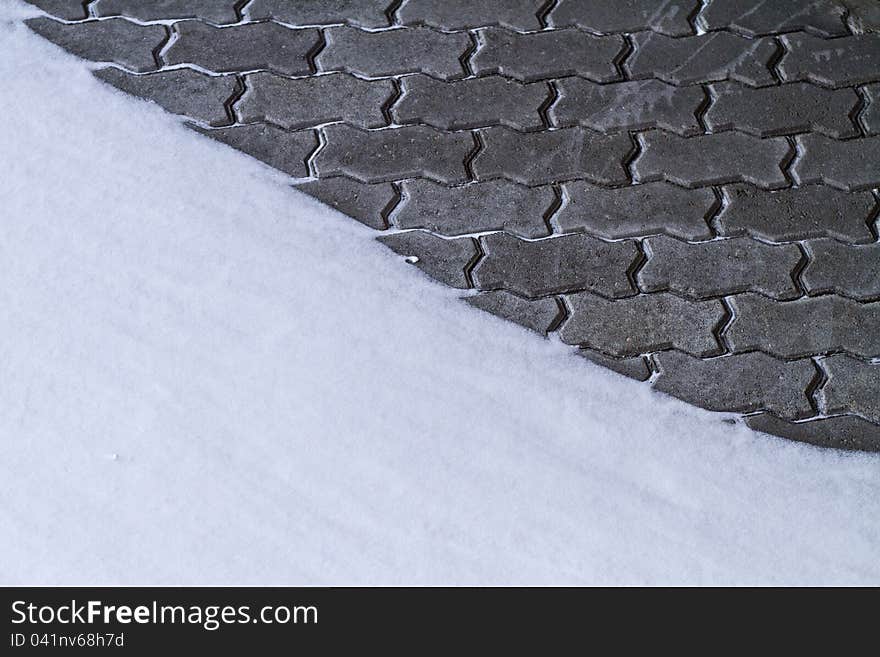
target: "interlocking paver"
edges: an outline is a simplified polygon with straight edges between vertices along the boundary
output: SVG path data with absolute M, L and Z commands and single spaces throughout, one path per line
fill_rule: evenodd
M 266 69 L 290 76 L 305 75 L 310 72 L 309 54 L 319 41 L 319 32 L 313 29 L 294 30 L 271 22 L 249 24 L 220 28 L 198 21 L 187 20 L 175 23 L 174 28 L 178 36 L 165 51 L 162 58 L 169 64 L 192 64 L 213 72 L 233 72 Z
M 402 201 L 394 213 L 394 222 L 401 229 L 423 228 L 445 236 L 453 236 L 471 233 L 493 231 L 505 231 L 529 238 L 545 237 L 549 231 L 544 217 L 556 201 L 556 196 L 550 187 L 527 187 L 504 180 L 489 181 L 454 187 L 449 187 L 424 179 L 407 180 L 401 184 Z
M 699 0 L 617 0 L 613 2 L 585 2 L 581 0 L 559 0 L 548 16 L 548 22 L 555 27 L 576 26 L 589 31 L 601 33 L 634 32 L 649 30 L 673 36 L 685 36 L 693 33 L 688 17 L 699 6 Z
M 471 59 L 471 66 L 474 72 L 479 75 L 495 73 L 527 82 L 571 75 L 578 75 L 596 82 L 610 82 L 620 78 L 615 62 L 625 45 L 621 36 L 595 36 L 579 30 L 571 29 L 521 34 L 498 28 L 488 28 L 480 32 L 480 46 Z
M 654 351 L 675 348 L 697 356 L 708 356 L 721 352 L 713 331 L 726 319 L 726 310 L 719 301 L 692 302 L 668 293 L 644 295 L 612 301 L 588 292 L 565 296 L 572 312 L 559 331 L 564 343 L 586 346 L 614 356 L 630 357 Z
M 331 27 L 325 31 L 326 46 L 315 58 L 320 71 L 345 71 L 368 77 L 388 76 L 409 73 L 423 73 L 445 80 L 464 76 L 461 59 L 472 45 L 470 36 L 466 33 L 442 33 L 429 28 L 418 27 L 377 32 L 369 32 L 351 27 Z
M 857 136 L 859 132 L 850 117 L 859 102 L 859 97 L 853 89 L 828 90 L 808 83 L 792 83 L 779 86 L 752 89 L 734 82 L 711 84 L 713 100 L 705 115 L 705 124 L 714 132 L 729 130 L 738 130 L 761 137 L 816 131 L 839 139 Z
M 238 22 L 238 16 L 235 8 L 238 3 L 233 0 L 98 0 L 92 6 L 96 16 L 123 16 L 142 21 L 169 20 L 193 18 L 208 21 L 219 25 Z
M 395 202 L 396 194 L 391 183 L 366 184 L 340 176 L 333 178 L 320 179 L 297 184 L 296 188 L 370 227 L 381 230 L 387 227 L 385 214 Z
M 81 20 L 86 18 L 87 14 L 84 3 L 80 0 L 25 0 L 26 2 L 39 8 L 49 14 L 56 17 L 69 21 Z
M 750 412 L 767 410 L 783 418 L 795 420 L 815 414 L 806 393 L 817 373 L 811 359 L 787 362 L 759 352 L 732 355 L 708 359 L 702 359 L 674 351 L 665 351 L 653 356 L 661 371 L 653 384 L 655 388 L 708 410 L 728 412 Z
M 448 184 L 464 183 L 467 178 L 464 161 L 474 149 L 474 142 L 471 134 L 444 132 L 421 126 L 415 126 L 377 131 L 364 131 L 341 124 L 334 124 L 323 129 L 326 137 L 326 145 L 318 152 L 314 164 L 320 176 L 346 175 L 364 182 L 381 182 L 416 177 L 424 177 Z
M 759 139 L 742 133 L 729 132 L 685 138 L 660 131 L 654 131 L 643 134 L 643 149 L 632 165 L 638 180 L 646 182 L 654 180 L 665 180 L 689 187 L 738 182 L 749 182 L 761 188 L 772 189 L 787 186 L 788 182 L 781 168 L 791 156 L 791 148 L 784 138 Z
M 532 241 L 523 240 L 506 233 L 494 233 L 480 238 L 484 257 L 478 262 L 473 272 L 474 283 L 481 289 L 505 289 L 523 296 L 533 297 L 578 290 L 589 290 L 608 297 L 619 297 L 632 295 L 634 291 L 628 275 L 639 253 L 634 241 L 607 242 L 582 234 L 574 234 Z
M 749 291 L 756 292 L 778 299 L 786 299 L 798 297 L 800 293 L 792 277 L 802 258 L 801 250 L 795 244 L 769 245 L 747 237 L 696 243 L 688 243 L 666 236 L 646 238 L 643 243 L 648 259 L 638 273 L 639 289 L 648 292 L 671 290 L 695 299 L 700 299 Z
M 651 377 L 652 373 L 651 369 L 648 364 L 645 357 L 636 357 L 624 358 L 612 357 L 590 349 L 579 349 L 576 353 L 590 361 L 624 376 L 642 382 L 646 381 Z
M 542 83 L 523 84 L 496 76 L 472 79 L 449 83 L 421 75 L 414 75 L 401 78 L 402 95 L 393 107 L 392 113 L 398 123 L 423 123 L 440 128 L 453 130 L 503 125 L 519 130 L 531 130 L 539 128 L 543 125 L 539 110 L 549 97 L 549 87 Z
M 867 451 L 880 451 L 880 426 L 854 415 L 843 415 L 800 422 L 789 422 L 778 418 L 768 413 L 761 413 L 746 418 L 747 425 L 755 430 L 797 441 L 808 443 L 822 447 Z
M 407 25 L 428 25 L 445 31 L 460 30 L 496 25 L 502 26 L 512 30 L 528 31 L 541 29 L 538 13 L 544 3 L 540 0 L 481 0 L 477 2 L 470 0 L 444 0 L 440 2 L 433 0 L 407 0 L 397 12 L 399 23 Z
M 237 149 L 279 170 L 296 177 L 305 177 L 309 174 L 306 162 L 311 153 L 315 150 L 318 142 L 313 131 L 288 132 L 274 126 L 263 124 L 253 124 L 217 129 L 203 129 L 196 126 L 191 126 L 203 134 Z
M 478 251 L 473 240 L 469 238 L 443 239 L 424 231 L 408 231 L 380 236 L 378 240 L 398 254 L 408 258 L 411 263 L 429 276 L 449 286 L 462 289 L 470 287 L 465 271 L 478 255 Z
M 580 128 L 566 128 L 551 132 L 521 133 L 502 127 L 494 127 L 480 131 L 483 147 L 474 158 L 471 167 L 479 180 L 502 177 L 528 185 L 538 185 L 563 180 L 584 178 L 598 183 L 609 184 L 623 184 L 629 181 L 622 163 L 634 147 L 627 134 L 605 136 Z
M 167 110 L 213 126 L 225 125 L 231 122 L 226 110 L 226 103 L 233 95 L 236 89 L 236 81 L 234 75 L 212 76 L 189 69 L 172 70 L 139 75 L 135 75 L 116 68 L 108 67 L 95 72 L 96 77 L 127 93 L 151 100 Z
M 292 25 L 321 25 L 345 23 L 365 28 L 380 28 L 390 25 L 386 11 L 391 4 L 391 0 L 251 0 L 243 9 L 251 20 L 272 19 Z
M 567 199 L 553 219 L 563 232 L 583 231 L 609 239 L 615 239 L 663 233 L 689 240 L 711 239 L 712 233 L 706 220 L 714 211 L 717 201 L 711 189 L 686 189 L 664 182 L 656 182 L 617 188 L 606 188 L 587 183 L 577 181 L 562 184 Z
M 832 414 L 853 412 L 880 424 L 880 363 L 868 363 L 843 354 L 836 354 L 821 360 L 821 365 L 829 378 L 817 393 L 826 413 Z
M 188 118 L 186 125 L 289 174 L 293 187 L 383 233 L 382 241 L 437 281 L 470 291 L 467 303 L 540 333 L 555 331 L 583 357 L 706 408 L 747 414 L 746 422 L 757 429 L 820 445 L 880 450 L 880 243 L 880 5 L 874 0 L 508 0 L 402 0 L 154 0 L 29 0 L 66 23 L 46 18 L 29 21 L 33 30 L 83 58 L 111 66 L 98 69 L 97 78 Z
M 880 244 L 876 243 L 868 245 L 851 245 L 825 239 L 807 242 L 807 249 L 811 257 L 801 276 L 805 288 L 810 295 L 831 292 L 861 301 L 880 300 Z
M 863 304 L 836 296 L 825 296 L 784 302 L 776 301 L 754 294 L 744 294 L 729 298 L 734 311 L 734 319 L 726 331 L 726 340 L 736 352 L 759 350 L 784 358 L 796 358 L 836 351 L 844 351 L 867 358 L 880 357 L 880 302 Z
M 387 124 L 382 108 L 395 92 L 393 83 L 389 80 L 363 80 L 347 74 L 339 73 L 306 78 L 292 79 L 266 72 L 250 74 L 246 78 L 245 91 L 235 107 L 243 122 L 265 121 L 290 129 L 299 129 L 334 122 L 343 122 L 364 128 L 377 128 Z
M 154 25 L 140 25 L 121 18 L 66 24 L 48 18 L 38 17 L 26 21 L 27 26 L 36 33 L 77 56 L 96 62 L 114 63 L 136 72 L 147 72 L 157 68 L 154 52 L 168 38 L 164 26 Z
M 874 240 L 867 224 L 868 219 L 873 215 L 877 202 L 869 192 L 847 193 L 826 185 L 814 185 L 768 192 L 749 185 L 740 184 L 723 187 L 726 201 L 716 220 L 716 225 L 721 235 L 737 235 L 746 234 L 772 241 L 789 241 L 813 238 L 829 237 L 848 242 L 864 242 Z
M 626 59 L 626 67 L 635 78 L 648 78 L 655 77 L 677 85 L 688 85 L 715 81 L 734 80 L 753 86 L 771 85 L 775 82 L 769 67 L 778 49 L 771 38 L 751 39 L 725 32 L 718 32 L 691 37 L 673 38 L 651 32 L 643 32 L 632 35 L 636 50 Z
M 804 80 L 828 87 L 842 87 L 880 80 L 880 34 L 869 34 L 852 36 L 829 40 L 807 34 L 800 33 L 785 35 L 779 38 L 785 45 L 787 52 L 777 66 L 783 80 L 788 81 Z
M 673 86 L 658 80 L 645 80 L 607 84 L 597 84 L 581 78 L 569 78 L 556 82 L 560 97 L 548 111 L 553 125 L 562 126 L 581 125 L 605 133 L 620 130 L 638 130 L 656 128 L 668 130 L 681 135 L 699 134 L 703 130 L 696 117 L 696 113 L 705 99 L 705 93 L 698 87 L 681 88 Z
M 794 163 L 792 171 L 793 175 L 800 184 L 817 183 L 823 182 L 838 188 L 850 191 L 862 190 L 880 186 L 880 136 L 846 141 L 838 141 L 821 135 L 809 134 L 797 137 L 798 143 L 801 153 Z
M 804 30 L 825 37 L 848 35 L 843 19 L 844 7 L 834 0 L 774 0 L 759 2 L 752 0 L 723 0 L 708 3 L 701 15 L 701 20 L 708 30 L 730 29 L 753 37 L 784 32 Z
M 477 308 L 518 324 L 535 332 L 545 335 L 557 324 L 562 313 L 560 306 L 555 298 L 525 299 L 505 291 L 487 291 L 464 298 L 466 302 Z
M 880 134 L 880 83 L 865 85 L 862 90 L 867 100 L 867 105 L 861 113 L 861 120 L 868 134 L 875 135 Z

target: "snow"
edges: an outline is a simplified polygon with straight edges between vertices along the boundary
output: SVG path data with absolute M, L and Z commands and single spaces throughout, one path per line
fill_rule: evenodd
M 6 1 L 0 32 L 4 127 L 0 134 L 0 500 L 0 582 L 39 584 L 255 583 L 260 584 L 666 584 L 880 584 L 880 458 L 821 450 L 750 432 L 590 364 L 564 348 L 469 307 L 372 240 L 372 232 L 291 189 L 284 176 L 186 129 L 154 105 L 127 97 L 92 79 L 87 66 L 9 20 L 27 11 Z

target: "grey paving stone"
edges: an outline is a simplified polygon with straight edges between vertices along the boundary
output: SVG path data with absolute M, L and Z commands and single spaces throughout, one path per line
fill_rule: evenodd
M 622 163 L 634 147 L 627 134 L 605 136 L 580 128 L 567 128 L 549 132 L 529 133 L 523 134 L 501 127 L 492 127 L 480 131 L 483 146 L 471 163 L 475 175 L 481 180 L 502 177 L 528 185 L 538 185 L 564 180 L 583 178 L 602 184 L 623 184 L 629 181 Z
M 85 19 L 87 14 L 82 0 L 24 0 L 29 4 L 33 5 L 53 16 L 70 21 Z
M 772 241 L 790 241 L 812 238 L 831 237 L 848 242 L 865 242 L 874 240 L 866 222 L 872 214 L 877 203 L 869 192 L 846 193 L 825 185 L 809 185 L 804 187 L 768 192 L 749 185 L 730 185 L 723 188 L 726 201 L 716 220 L 716 226 L 720 234 L 728 236 L 746 234 Z
M 618 358 L 612 357 L 590 349 L 579 349 L 576 353 L 581 356 L 594 363 L 622 375 L 635 380 L 645 382 L 651 377 L 652 372 L 645 357 Z
M 816 183 L 822 182 L 841 189 L 852 191 L 867 189 L 880 186 L 880 136 L 844 141 L 839 141 L 815 134 L 810 134 L 797 137 L 800 155 L 795 161 L 792 170 L 793 177 L 801 184 Z
M 317 146 L 317 139 L 313 131 L 288 132 L 274 126 L 261 124 L 252 124 L 218 129 L 203 129 L 193 125 L 189 126 L 203 134 L 226 144 L 294 177 L 307 177 L 309 173 L 306 163 L 307 159 Z
M 466 274 L 466 269 L 477 257 L 478 251 L 473 240 L 469 238 L 444 239 L 423 231 L 409 231 L 382 235 L 376 239 L 397 253 L 409 259 L 410 263 L 414 265 L 429 276 L 449 286 L 462 289 L 470 287 Z
M 750 39 L 726 32 L 717 32 L 691 37 L 673 38 L 651 32 L 643 32 L 632 35 L 635 48 L 624 64 L 634 78 L 648 78 L 655 77 L 677 85 L 686 85 L 725 80 L 735 80 L 751 86 L 761 86 L 775 84 L 768 65 L 774 60 L 777 49 L 771 38 Z
M 556 82 L 560 97 L 550 108 L 549 115 L 553 124 L 559 126 L 581 125 L 605 133 L 620 130 L 664 129 L 683 135 L 700 134 L 702 129 L 696 118 L 696 113 L 705 99 L 705 93 L 699 87 L 683 88 L 670 85 L 658 80 L 644 80 L 600 85 L 580 78 L 568 78 Z
M 489 231 L 506 231 L 528 238 L 536 238 L 548 235 L 550 231 L 543 217 L 556 201 L 555 195 L 550 187 L 527 187 L 504 180 L 489 181 L 454 187 L 441 185 L 425 179 L 403 181 L 402 186 L 402 201 L 394 213 L 394 221 L 398 227 L 405 229 L 423 228 L 442 235 L 450 236 Z
M 700 17 L 703 24 L 708 30 L 730 29 L 752 37 L 785 32 L 804 30 L 825 37 L 848 35 L 843 19 L 844 7 L 834 0 L 776 0 L 760 2 L 753 0 L 724 0 L 708 3 Z
M 828 40 L 807 34 L 787 34 L 780 38 L 786 48 L 787 52 L 777 66 L 783 81 L 794 81 L 803 80 L 833 88 L 853 85 L 880 80 L 880 34 L 867 34 Z
M 123 16 L 142 21 L 188 19 L 189 18 L 205 20 L 218 25 L 238 22 L 238 17 L 235 8 L 236 0 L 148 0 L 98 0 L 93 6 L 93 10 L 97 16 Z
M 822 447 L 863 451 L 880 451 L 880 425 L 874 424 L 855 415 L 843 415 L 794 423 L 785 421 L 767 413 L 746 417 L 746 424 L 754 430 Z
M 305 182 L 295 185 L 297 189 L 317 199 L 339 211 L 374 229 L 383 230 L 387 228 L 385 213 L 393 204 L 397 197 L 392 185 L 387 183 L 366 184 L 340 176 Z
M 234 76 L 211 76 L 188 69 L 173 70 L 140 75 L 132 74 L 116 68 L 109 67 L 98 70 L 94 73 L 96 77 L 127 93 L 153 101 L 168 111 L 214 126 L 224 125 L 230 123 L 225 104 L 233 95 L 236 89 L 236 81 Z
M 564 232 L 582 231 L 609 239 L 615 239 L 655 234 L 667 234 L 689 240 L 711 239 L 712 235 L 706 219 L 713 214 L 717 201 L 711 189 L 686 189 L 664 182 L 655 182 L 616 188 L 605 188 L 579 181 L 563 183 L 563 188 L 567 199 L 552 221 Z
M 326 47 L 315 57 L 319 71 L 346 71 L 368 77 L 375 77 L 420 72 L 445 80 L 463 77 L 465 73 L 461 63 L 461 58 L 473 44 L 468 33 L 442 33 L 429 28 L 418 27 L 377 32 L 368 32 L 350 27 L 332 27 L 325 31 Z
M 464 183 L 468 178 L 463 162 L 474 149 L 473 137 L 468 133 L 449 133 L 422 126 L 414 126 L 378 131 L 364 131 L 337 123 L 323 128 L 327 143 L 317 154 L 314 164 L 320 176 L 345 175 L 368 183 L 389 181 L 415 177 L 426 177 L 447 184 Z
M 844 351 L 867 358 L 880 357 L 880 302 L 865 304 L 831 295 L 785 302 L 776 301 L 754 294 L 743 294 L 731 298 L 730 303 L 734 311 L 734 319 L 726 332 L 727 341 L 736 352 L 759 350 L 784 358 L 796 358 L 834 351 Z
M 440 2 L 433 0 L 407 0 L 397 12 L 398 20 L 401 24 L 410 25 L 422 24 L 449 31 L 496 25 L 502 26 L 513 30 L 528 31 L 541 29 L 541 24 L 537 17 L 538 12 L 545 3 L 540 0 L 482 0 L 478 2 L 471 0 L 444 0 Z
M 721 352 L 713 332 L 726 317 L 726 311 L 720 301 L 691 302 L 671 294 L 663 293 L 637 296 L 613 301 L 588 292 L 566 296 L 572 314 L 560 329 L 560 337 L 565 343 L 585 346 L 614 356 L 629 357 L 660 350 L 674 348 L 699 356 L 708 356 Z
M 873 32 L 880 32 L 880 4 L 875 0 L 844 0 L 842 4 L 846 5 L 850 13 L 848 22 L 852 27 L 854 32 L 859 34 Z
M 726 412 L 751 412 L 765 410 L 784 418 L 794 420 L 808 417 L 815 413 L 805 392 L 817 374 L 811 359 L 786 362 L 759 352 L 732 355 L 703 360 L 672 350 L 653 355 L 660 372 L 653 384 L 655 388 L 707 410 Z
M 826 239 L 807 242 L 807 249 L 811 257 L 801 276 L 805 289 L 811 294 L 830 292 L 861 301 L 880 300 L 880 243 L 859 246 L 846 244 Z
M 880 199 L 880 33 L 880 3 L 861 0 L 678 0 L 433 2 L 429 0 L 216 0 L 96 0 L 87 7 L 77 0 L 30 0 L 76 24 L 32 20 L 34 29 L 79 56 L 116 66 L 97 72 L 100 79 L 190 118 L 188 125 L 296 177 L 290 184 L 375 229 L 402 228 L 382 240 L 430 275 L 456 288 L 491 287 L 467 299 L 474 306 L 544 334 L 556 330 L 586 358 L 708 408 L 750 413 L 753 426 L 817 444 L 880 449 L 880 355 L 880 246 L 875 239 Z M 830 378 L 808 397 L 819 378 L 810 358 L 827 361 Z M 155 72 L 165 55 L 177 68 Z
M 621 36 L 596 36 L 577 30 L 558 30 L 521 34 L 498 28 L 488 28 L 480 32 L 480 46 L 471 59 L 471 68 L 478 75 L 496 73 L 526 82 L 574 75 L 578 75 L 596 82 L 610 82 L 621 78 L 614 62 L 625 46 Z
M 387 124 L 382 108 L 395 92 L 393 83 L 389 80 L 367 81 L 342 73 L 296 79 L 292 79 L 265 72 L 259 72 L 246 76 L 245 92 L 236 105 L 237 111 L 243 122 L 265 121 L 290 129 L 299 129 L 332 122 L 344 122 L 363 128 L 378 128 Z
M 607 297 L 620 297 L 632 295 L 634 291 L 627 274 L 634 264 L 639 253 L 634 241 L 605 242 L 583 234 L 573 234 L 532 241 L 523 240 L 506 233 L 494 233 L 480 238 L 484 256 L 477 264 L 473 273 L 475 285 L 482 289 L 505 289 L 523 296 L 532 297 L 579 290 L 590 290 Z
M 867 99 L 867 107 L 861 112 L 861 120 L 868 134 L 876 135 L 880 134 L 880 83 L 877 84 L 867 85 L 862 88 L 863 92 Z
M 314 29 L 295 30 L 271 22 L 247 24 L 224 28 L 215 27 L 199 21 L 186 20 L 175 23 L 174 28 L 178 36 L 164 53 L 162 58 L 169 64 L 193 64 L 213 72 L 231 72 L 264 69 L 287 75 L 305 75 L 310 72 L 309 53 L 319 41 L 319 32 Z
M 761 137 L 815 131 L 837 138 L 855 137 L 859 133 L 850 117 L 860 100 L 854 89 L 827 90 L 808 83 L 794 83 L 773 87 L 753 89 L 734 83 L 727 82 L 710 85 L 714 99 L 705 115 L 705 122 L 710 131 L 738 130 Z
M 747 237 L 696 243 L 689 243 L 665 236 L 646 238 L 643 243 L 648 259 L 638 273 L 638 282 L 641 290 L 647 292 L 671 290 L 692 298 L 700 299 L 749 291 L 756 292 L 778 299 L 796 298 L 800 293 L 792 277 L 802 257 L 800 249 L 795 244 L 769 245 Z
M 66 50 L 82 58 L 96 62 L 114 63 L 136 72 L 146 72 L 158 68 L 153 52 L 168 38 L 164 26 L 155 25 L 143 26 L 120 18 L 69 24 L 61 23 L 46 17 L 40 17 L 27 20 L 26 25 L 36 33 Z
M 562 313 L 559 303 L 553 298 L 531 299 L 525 299 L 504 291 L 490 291 L 463 298 L 469 304 L 484 311 L 513 322 L 545 336 L 557 324 Z
M 576 26 L 589 31 L 602 33 L 631 32 L 650 30 L 672 36 L 685 36 L 693 33 L 688 17 L 699 5 L 699 0 L 617 0 L 613 2 L 586 2 L 582 0 L 560 0 L 548 15 L 548 23 L 555 27 Z
M 843 354 L 836 354 L 821 360 L 821 365 L 829 378 L 817 393 L 822 408 L 827 414 L 848 413 L 856 413 L 874 422 L 880 423 L 880 363 L 867 363 Z
M 790 156 L 791 150 L 787 141 L 782 138 L 759 139 L 741 133 L 729 132 L 685 138 L 661 131 L 655 131 L 642 134 L 642 149 L 632 166 L 637 179 L 642 182 L 664 179 L 687 187 L 692 187 L 735 182 L 749 182 L 761 188 L 773 189 L 787 186 L 788 182 L 781 168 Z
M 398 123 L 424 123 L 440 128 L 451 130 L 503 125 L 519 130 L 531 130 L 539 128 L 543 125 L 539 110 L 549 96 L 549 87 L 544 83 L 523 84 L 497 76 L 478 78 L 449 83 L 421 75 L 403 77 L 401 81 L 402 97 L 394 104 L 392 112 Z
M 250 20 L 272 19 L 292 25 L 320 25 L 344 23 L 366 28 L 381 28 L 389 25 L 386 9 L 391 5 L 391 0 L 253 0 L 243 9 Z

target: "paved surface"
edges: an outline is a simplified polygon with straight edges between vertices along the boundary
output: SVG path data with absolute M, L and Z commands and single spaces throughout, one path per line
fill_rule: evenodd
M 621 0 L 617 2 L 500 0 L 229 0 L 30 0 L 52 16 L 29 20 L 30 29 L 81 57 L 100 63 L 98 78 L 189 118 L 194 128 L 292 175 L 298 188 L 381 232 L 382 242 L 441 283 L 473 291 L 467 302 L 545 335 L 553 331 L 585 357 L 706 409 L 741 413 L 754 429 L 820 445 L 880 451 L 880 3 L 874 0 Z

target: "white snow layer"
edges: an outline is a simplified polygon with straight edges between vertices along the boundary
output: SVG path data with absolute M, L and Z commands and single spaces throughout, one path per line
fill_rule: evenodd
M 292 189 L 285 178 L 245 156 L 188 130 L 157 107 L 94 81 L 86 65 L 8 20 L 0 25 L 0 85 L 4 101 L 0 148 L 0 583 L 514 584 L 880 583 L 880 459 L 821 450 L 749 432 L 592 365 L 562 347 L 469 307 L 372 240 L 373 233 Z

